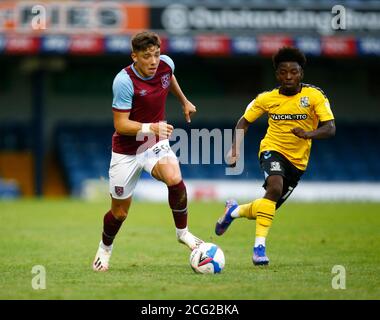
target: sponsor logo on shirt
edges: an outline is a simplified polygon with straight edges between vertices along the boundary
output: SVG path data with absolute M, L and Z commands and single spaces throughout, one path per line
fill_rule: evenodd
M 305 120 L 309 117 L 308 116 L 307 114 L 270 114 L 270 116 L 272 119 L 273 120 Z

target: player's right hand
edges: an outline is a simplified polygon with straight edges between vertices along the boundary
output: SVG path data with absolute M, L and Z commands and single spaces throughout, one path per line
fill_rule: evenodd
M 152 123 L 150 127 L 150 128 L 153 132 L 155 135 L 159 136 L 160 139 L 168 139 L 171 134 L 174 128 L 172 125 L 168 124 L 165 122 L 160 122 L 156 123 Z
M 296 127 L 291 129 L 291 132 L 298 137 L 304 139 L 310 139 L 311 137 L 311 136 L 310 132 L 308 132 L 303 129 L 299 127 Z

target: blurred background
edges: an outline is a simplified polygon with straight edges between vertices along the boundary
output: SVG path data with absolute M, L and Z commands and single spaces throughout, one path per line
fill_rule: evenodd
M 199 1 L 195 0 L 169 1 L 1 1 L 0 7 L 0 199 L 26 197 L 81 197 L 89 199 L 108 198 L 107 184 L 113 129 L 111 104 L 113 78 L 123 68 L 130 64 L 130 38 L 136 32 L 147 29 L 155 31 L 162 37 L 162 52 L 172 57 L 176 66 L 175 73 L 185 94 L 197 107 L 198 111 L 190 126 L 184 122 L 180 105 L 172 96 L 167 99 L 167 121 L 189 132 L 193 129 L 232 129 L 250 101 L 259 93 L 277 86 L 270 57 L 280 46 L 291 45 L 300 48 L 307 56 L 304 82 L 320 87 L 329 98 L 336 119 L 337 133 L 335 139 L 314 142 L 309 166 L 295 199 L 303 200 L 328 199 L 348 199 L 380 201 L 380 81 L 380 1 L 339 1 L 339 13 L 331 13 L 336 1 L 286 0 L 269 1 L 259 0 Z M 265 115 L 249 129 L 245 145 L 245 170 L 238 176 L 226 176 L 224 164 L 185 164 L 181 166 L 191 199 L 220 200 L 228 196 L 253 198 L 257 192 L 261 194 L 262 174 L 259 168 L 257 156 L 260 141 L 265 134 L 267 119 Z M 166 200 L 166 195 L 147 174 L 143 174 L 135 197 L 146 200 Z M 344 29 L 333 30 L 332 20 Z M 343 12 L 346 16 L 336 17 Z

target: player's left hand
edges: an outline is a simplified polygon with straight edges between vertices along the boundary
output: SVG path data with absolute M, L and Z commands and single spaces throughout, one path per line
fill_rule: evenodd
M 311 137 L 310 132 L 305 131 L 305 130 L 299 127 L 294 127 L 296 128 L 291 129 L 291 132 L 298 137 L 304 139 L 310 139 Z
M 183 110 L 186 121 L 186 122 L 190 123 L 191 122 L 191 118 L 192 114 L 196 112 L 196 108 L 191 102 L 187 100 L 183 105 Z
M 227 152 L 226 159 L 226 164 L 230 167 L 235 167 L 238 160 L 240 156 L 240 149 L 239 151 L 236 147 L 232 146 L 230 150 Z

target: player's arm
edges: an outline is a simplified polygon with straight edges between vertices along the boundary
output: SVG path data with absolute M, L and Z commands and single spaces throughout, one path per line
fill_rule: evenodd
M 246 133 L 250 125 L 263 114 L 266 112 L 265 108 L 263 104 L 263 96 L 259 95 L 258 97 L 249 103 L 244 114 L 238 121 L 235 127 L 232 145 L 231 148 L 227 154 L 227 163 L 231 165 L 235 165 L 240 155 L 240 147 Z
M 336 131 L 334 116 L 330 107 L 329 101 L 325 95 L 319 91 L 315 90 L 316 103 L 314 109 L 317 116 L 319 120 L 319 125 L 317 129 L 310 131 L 306 131 L 301 128 L 297 127 L 291 130 L 293 134 L 300 138 L 305 139 L 325 139 L 330 138 L 334 136 Z
M 292 129 L 293 134 L 294 134 L 300 138 L 307 139 L 325 139 L 330 138 L 334 136 L 336 131 L 335 122 L 334 120 L 330 120 L 326 121 L 322 121 L 319 123 L 319 127 L 315 130 L 310 131 L 306 131 L 301 128 L 297 127 Z
M 138 132 L 142 130 L 142 123 L 131 120 L 129 118 L 130 113 L 128 112 L 121 112 L 113 110 L 113 117 L 114 127 L 116 132 L 121 135 L 127 135 L 134 136 L 138 134 Z
M 231 148 L 227 154 L 227 163 L 232 166 L 235 165 L 240 155 L 240 147 L 246 133 L 251 123 L 249 122 L 242 116 L 238 121 L 235 127 L 233 138 L 233 140 Z
M 188 123 L 191 122 L 191 115 L 196 112 L 196 108 L 186 97 L 182 91 L 174 74 L 173 74 L 171 79 L 170 90 L 173 95 L 179 100 L 182 106 L 184 115 L 185 115 L 185 118 Z
M 173 126 L 169 124 L 163 122 L 155 123 L 148 123 L 144 124 L 140 122 L 134 121 L 129 119 L 130 113 L 128 112 L 119 112 L 114 110 L 113 112 L 114 126 L 115 130 L 118 134 L 123 135 L 136 136 L 139 132 L 148 133 L 153 133 L 161 138 L 165 139 L 169 137 L 173 130 Z

